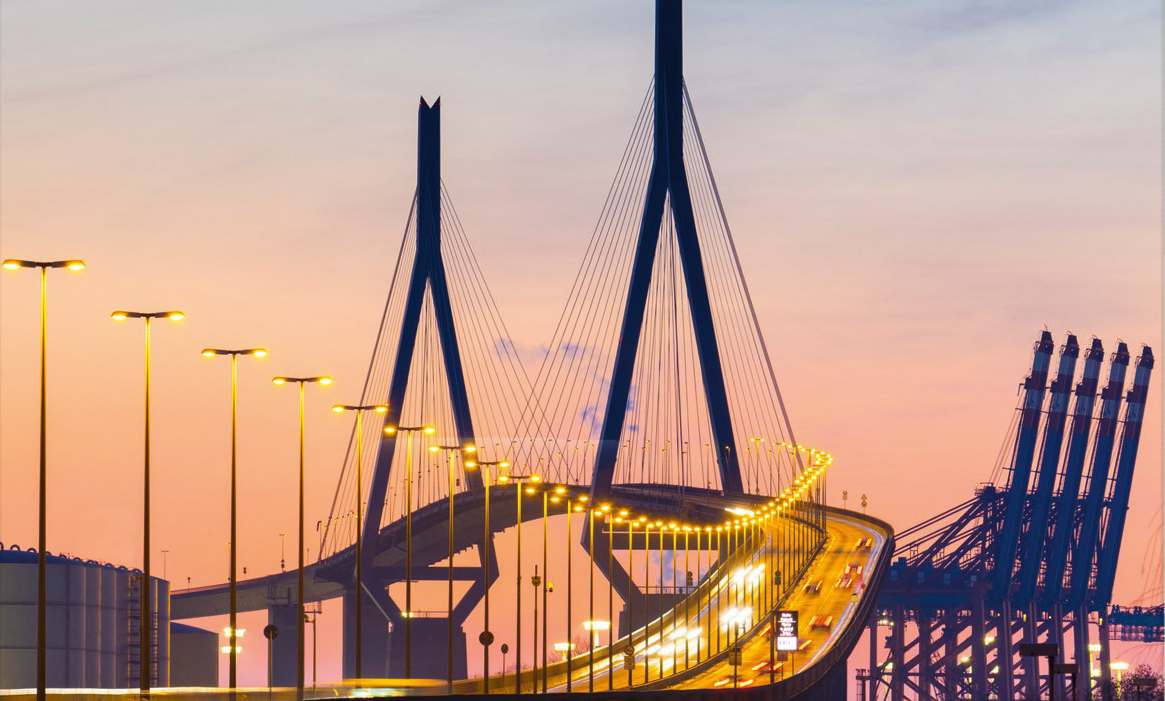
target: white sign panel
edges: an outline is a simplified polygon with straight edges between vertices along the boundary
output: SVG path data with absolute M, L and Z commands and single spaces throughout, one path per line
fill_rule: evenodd
M 777 614 L 775 633 L 777 637 L 776 642 L 776 650 L 781 651 L 796 651 L 799 645 L 798 634 L 798 612 L 781 610 Z

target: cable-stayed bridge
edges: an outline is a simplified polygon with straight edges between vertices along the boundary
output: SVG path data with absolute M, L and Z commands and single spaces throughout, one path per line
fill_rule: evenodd
M 538 371 L 529 376 L 500 316 L 441 173 L 440 100 L 418 104 L 417 182 L 360 404 L 388 407 L 354 429 L 329 514 L 318 521 L 318 559 L 308 567 L 301 596 L 294 571 L 238 582 L 240 610 L 264 610 L 283 633 L 273 643 L 273 682 L 284 687 L 303 683 L 302 655 L 290 630 L 302 629 L 302 605 L 336 597 L 344 600 L 344 675 L 355 678 L 394 678 L 404 688 L 431 693 L 419 680 L 442 680 L 447 694 L 738 691 L 775 698 L 840 698 L 846 691 L 846 659 L 871 619 L 895 544 L 892 528 L 877 519 L 827 506 L 825 482 L 832 455 L 800 443 L 794 433 L 743 272 L 683 72 L 680 0 L 657 0 L 655 69 L 580 268 Z M 171 615 L 178 619 L 227 613 L 227 585 L 174 593 Z M 792 649 L 777 651 L 777 611 L 799 612 Z M 1021 533 L 1029 512 L 1009 502 L 1006 528 Z

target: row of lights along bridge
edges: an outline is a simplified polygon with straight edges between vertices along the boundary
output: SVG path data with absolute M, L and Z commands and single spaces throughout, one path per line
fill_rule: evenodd
M 474 445 L 455 446 L 429 445 L 430 453 L 445 453 L 449 459 L 449 566 L 448 610 L 453 611 L 453 575 L 454 473 L 451 455 L 460 452 L 465 469 L 482 468 L 485 500 L 484 537 L 490 539 L 489 509 L 490 467 L 499 467 L 496 483 L 516 485 L 519 511 L 522 492 L 535 496 L 543 485 L 543 546 L 550 506 L 565 503 L 566 514 L 587 511 L 593 539 L 593 520 L 604 517 L 611 524 L 626 524 L 629 533 L 641 527 L 648 536 L 653 528 L 660 533 L 661 550 L 664 532 L 681 533 L 699 535 L 717 533 L 717 548 L 722 535 L 737 538 L 742 529 L 755 528 L 794 504 L 833 461 L 831 453 L 777 441 L 785 450 L 810 454 L 810 467 L 779 495 L 755 512 L 741 512 L 721 525 L 688 525 L 632 513 L 611 503 L 590 506 L 588 496 L 566 485 L 544 485 L 539 474 L 514 475 L 507 460 L 480 461 Z M 40 450 L 38 600 L 38 701 L 44 700 L 46 675 L 46 421 L 47 271 L 54 268 L 80 272 L 86 267 L 82 260 L 42 261 L 9 259 L 0 264 L 6 270 L 39 269 L 41 284 Z M 237 626 L 237 377 L 239 356 L 267 357 L 265 348 L 225 349 L 208 347 L 201 352 L 204 357 L 229 356 L 231 363 L 231 414 L 230 619 L 224 651 L 229 654 L 229 687 L 237 689 L 237 656 L 241 649 L 237 639 L 243 633 Z M 142 319 L 145 333 L 145 366 L 143 489 L 143 582 L 150 579 L 150 426 L 151 335 L 153 319 L 182 320 L 186 314 L 177 310 L 151 312 L 116 310 L 110 316 L 115 320 Z M 298 591 L 299 611 L 297 630 L 298 686 L 301 695 L 304 681 L 304 521 L 304 481 L 305 389 L 308 384 L 331 385 L 334 380 L 328 375 L 304 377 L 278 376 L 271 381 L 276 385 L 296 384 L 299 391 Z M 412 561 L 412 437 L 417 434 L 432 436 L 437 432 L 434 426 L 385 426 L 384 433 L 406 435 L 406 674 L 411 677 Z M 354 412 L 356 417 L 356 523 L 363 523 L 362 463 L 363 413 L 386 414 L 388 405 L 336 405 L 331 408 L 336 413 Z M 141 601 L 140 660 L 150 660 L 150 588 L 143 586 Z M 356 597 L 356 676 L 361 677 L 361 597 Z M 485 587 L 484 605 L 485 631 L 481 637 L 493 639 L 489 629 L 489 586 Z M 362 559 L 359 555 L 355 558 L 356 589 L 362 591 Z M 588 631 L 608 622 L 595 621 L 592 583 Z M 140 690 L 150 690 L 150 676 L 142 667 Z M 356 553 L 363 553 L 361 528 L 356 528 Z M 448 683 L 452 689 L 453 655 L 449 646 Z M 545 619 L 549 583 L 543 589 L 543 610 Z M 484 645 L 484 668 L 488 670 L 489 642 Z M 449 615 L 449 641 L 453 640 L 453 615 Z M 521 637 L 519 628 L 516 653 L 520 656 Z M 543 654 L 545 671 L 546 638 L 543 634 Z M 520 514 L 518 520 L 518 558 L 520 547 Z M 482 577 L 489 582 L 488 562 Z M 570 643 L 561 651 L 569 655 Z M 567 615 L 569 621 L 570 598 L 568 594 Z

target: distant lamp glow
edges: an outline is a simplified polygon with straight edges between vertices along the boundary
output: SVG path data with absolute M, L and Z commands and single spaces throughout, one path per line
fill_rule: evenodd
M 384 433 L 389 434 L 396 434 L 397 430 L 396 426 L 392 425 L 386 425 L 384 428 Z
M 2 267 L 7 270 L 16 270 L 22 267 L 21 263 L 12 259 L 3 261 Z
M 216 354 L 214 350 L 210 349 L 205 349 L 201 351 L 201 355 L 205 357 L 214 357 Z
M 111 319 L 121 321 L 128 318 L 128 312 L 122 311 L 115 311 L 111 313 Z
M 510 463 L 506 461 L 499 462 L 499 466 L 503 468 L 508 468 L 510 467 Z
M 283 377 L 276 377 L 271 381 L 276 385 L 283 385 L 287 383 L 287 379 Z
M 435 428 L 431 426 L 427 426 L 423 428 L 423 432 L 427 435 L 433 435 L 435 432 Z
M 180 311 L 170 311 L 165 313 L 165 317 L 173 321 L 180 321 L 185 319 L 185 314 Z
M 430 445 L 428 449 L 430 453 L 435 453 L 439 451 L 439 450 L 438 446 L 434 445 Z
M 86 266 L 84 262 L 79 260 L 71 260 L 65 262 L 65 267 L 69 270 L 73 271 L 77 271 L 84 270 Z
M 342 413 L 345 411 L 345 407 L 342 405 L 335 405 L 332 407 L 332 411 L 336 413 Z
M 252 355 L 260 358 L 268 356 L 268 351 L 265 349 L 259 348 L 253 350 Z
M 333 383 L 333 378 L 327 376 L 323 376 L 318 378 L 318 383 L 322 385 L 329 385 Z
M 388 405 L 374 405 L 374 412 L 383 414 L 388 411 Z

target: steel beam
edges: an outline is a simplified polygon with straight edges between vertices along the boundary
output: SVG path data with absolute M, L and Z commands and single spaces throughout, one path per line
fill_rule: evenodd
M 1102 393 L 1102 407 L 1093 452 L 1093 462 L 1083 506 L 1081 525 L 1073 554 L 1068 602 L 1074 607 L 1085 601 L 1095 553 L 1099 544 L 1098 536 L 1103 503 L 1108 479 L 1108 472 L 1113 450 L 1126 371 L 1129 360 L 1127 344 L 1120 342 L 1111 362 L 1109 381 Z
M 1136 363 L 1133 386 L 1127 394 L 1125 419 L 1115 478 L 1108 503 L 1108 517 L 1105 528 L 1103 546 L 1100 550 L 1096 584 L 1096 593 L 1092 607 L 1103 615 L 1111 602 L 1116 569 L 1131 492 L 1133 475 L 1140 437 L 1149 383 L 1154 361 L 1151 349 L 1146 345 Z
M 1096 394 L 1104 351 L 1099 339 L 1094 338 L 1085 359 L 1083 375 L 1075 390 L 1075 407 L 1070 433 L 1068 451 L 1064 465 L 1059 495 L 1056 501 L 1056 511 L 1051 544 L 1045 558 L 1044 592 L 1040 603 L 1046 608 L 1059 601 L 1063 585 L 1063 579 L 1072 536 L 1078 495 L 1088 448 Z
M 1040 568 L 1041 557 L 1050 531 L 1046 526 L 1057 475 L 1068 410 L 1069 398 L 1080 348 L 1076 336 L 1070 334 L 1061 349 L 1057 373 L 1050 386 L 1050 396 L 1045 423 L 1044 440 L 1039 463 L 1037 483 L 1031 502 L 1031 512 L 1027 519 L 1028 527 L 1018 575 L 1018 589 L 1015 601 L 1021 607 L 1032 601 Z M 1034 658 L 1030 661 L 1034 667 Z
M 992 582 L 991 600 L 996 603 L 1008 598 L 1015 557 L 1020 538 L 1026 494 L 1037 440 L 1051 354 L 1054 347 L 1051 334 L 1044 330 L 1036 344 L 1031 373 L 1024 382 L 1023 400 L 1014 450 L 1012 470 L 1007 490 L 1006 506 L 1002 527 L 997 539 Z

